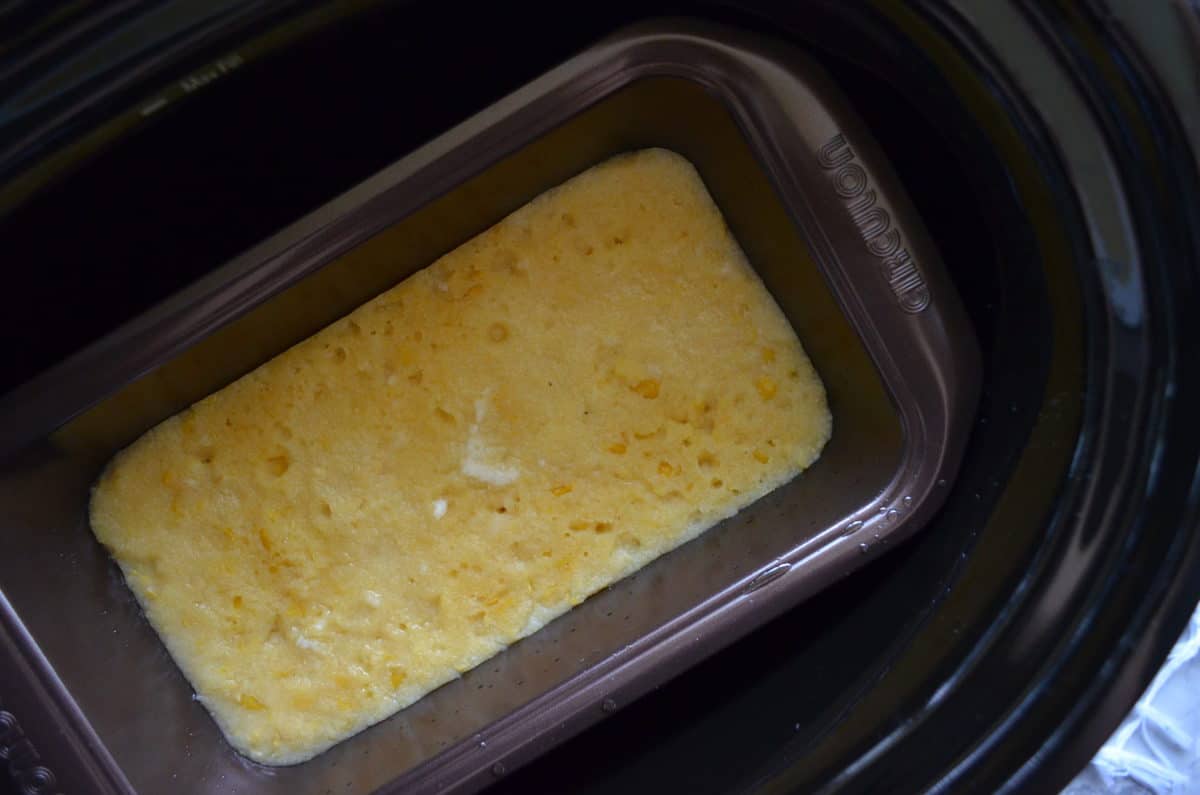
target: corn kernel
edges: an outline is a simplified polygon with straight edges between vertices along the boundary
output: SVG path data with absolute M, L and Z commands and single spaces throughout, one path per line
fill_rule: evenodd
M 658 381 L 654 379 L 644 379 L 631 388 L 645 399 L 653 399 L 658 397 L 660 389 L 660 385 Z
M 572 485 L 568 484 L 565 484 L 554 487 L 551 491 L 554 496 L 561 496 L 571 492 L 573 489 Z
M 238 704 L 244 708 L 251 710 L 258 711 L 265 709 L 265 705 L 255 697 L 253 695 L 243 694 L 238 697 Z
M 618 454 L 623 454 L 627 451 L 627 446 L 623 443 L 619 442 L 611 445 L 608 449 L 611 453 Z
M 397 688 L 406 680 L 406 674 L 403 670 L 396 668 L 390 668 L 390 682 L 393 689 Z
M 497 322 L 492 324 L 488 330 L 488 337 L 494 342 L 501 342 L 508 338 L 508 328 L 502 323 Z
M 756 388 L 763 400 L 769 400 L 774 397 L 777 392 L 777 385 L 773 380 L 767 377 L 761 377 L 755 381 Z
M 765 363 L 771 363 L 775 361 L 776 357 L 775 350 L 769 347 L 764 347 L 762 350 L 762 358 Z
M 752 454 L 754 459 L 760 463 L 764 464 L 768 462 L 769 458 L 766 454 L 759 450 L 755 450 Z
M 671 476 L 676 473 L 674 468 L 668 461 L 661 461 L 658 466 L 658 471 L 660 475 L 667 476 Z

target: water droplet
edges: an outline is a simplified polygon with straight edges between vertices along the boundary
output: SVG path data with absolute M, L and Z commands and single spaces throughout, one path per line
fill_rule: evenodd
M 880 514 L 886 514 L 888 510 L 888 506 L 884 505 L 881 505 L 878 510 Z
M 506 765 L 502 762 L 497 762 L 491 767 L 491 772 L 497 777 L 505 775 L 507 771 Z
M 478 746 L 481 750 L 482 749 L 486 748 L 487 744 L 485 740 L 481 740 L 478 742 Z
M 843 530 L 843 537 L 851 535 L 863 527 L 864 522 L 860 520 L 856 520 L 849 523 Z
M 889 523 L 893 522 L 897 519 L 899 515 L 899 511 L 895 509 L 891 509 L 886 513 L 885 517 L 885 521 Z
M 609 713 L 615 712 L 617 708 L 617 704 L 613 698 L 607 698 L 603 700 L 601 707 L 604 712 Z
M 902 500 L 903 503 L 906 508 L 912 505 L 913 499 L 911 496 L 905 495 Z M 938 483 L 941 485 L 941 482 Z
M 936 486 L 940 487 L 944 487 L 948 484 L 947 483 L 946 479 L 942 478 L 941 478 L 936 481 Z
M 864 554 L 868 552 L 869 548 L 868 544 L 864 543 L 859 543 L 859 551 Z

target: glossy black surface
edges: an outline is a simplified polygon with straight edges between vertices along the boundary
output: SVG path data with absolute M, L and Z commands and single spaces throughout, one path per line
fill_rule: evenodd
M 190 97 L 184 108 L 170 110 L 75 171 L 0 220 L 0 249 L 8 253 L 6 275 L 13 293 L 22 295 L 1 320 L 0 337 L 22 337 L 0 373 L 0 393 L 4 393 L 294 220 L 566 57 L 587 40 L 576 34 L 551 47 L 511 48 L 486 25 L 464 27 L 456 39 L 475 58 L 441 58 L 446 43 L 422 32 L 428 26 L 417 16 L 382 24 L 376 19 L 354 19 L 316 39 L 301 40 L 281 61 L 270 58 L 244 66 L 234 76 Z M 422 64 L 439 63 L 436 83 Z M 504 69 L 481 69 L 479 63 L 505 63 Z

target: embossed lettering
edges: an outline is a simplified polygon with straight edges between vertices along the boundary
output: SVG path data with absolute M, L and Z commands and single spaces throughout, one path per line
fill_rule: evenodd
M 898 232 L 894 229 L 891 229 L 878 235 L 867 241 L 866 246 L 873 254 L 882 258 L 888 257 L 899 251 L 902 245 L 902 241 Z
M 823 146 L 818 153 L 818 161 L 824 169 L 831 170 L 853 159 L 853 153 L 847 146 L 843 136 L 839 133 Z
M 858 166 L 854 164 L 848 164 L 839 169 L 835 177 L 835 189 L 842 198 L 850 199 L 859 196 L 866 187 L 868 180 L 866 173 Z
M 883 209 L 876 207 L 855 219 L 861 235 L 869 248 L 872 239 L 887 233 L 890 229 L 890 217 Z
M 4 761 L 12 778 L 26 795 L 39 795 L 56 791 L 57 779 L 52 771 L 40 763 L 41 759 L 34 745 L 25 735 L 15 716 L 0 706 L 0 760 Z
M 930 294 L 922 273 L 906 247 L 899 230 L 893 228 L 889 213 L 877 204 L 877 193 L 869 187 L 870 180 L 864 168 L 854 162 L 856 155 L 839 133 L 829 140 L 818 152 L 818 161 L 825 170 L 834 172 L 832 179 L 835 192 L 845 201 L 845 205 L 868 251 L 880 260 L 881 273 L 901 309 L 910 313 L 922 312 L 930 303 Z
M 866 190 L 861 197 L 857 198 L 853 201 L 847 203 L 847 207 L 851 214 L 851 218 L 857 222 L 858 218 L 870 210 L 875 205 L 876 197 L 874 190 Z
M 8 752 L 7 759 L 11 769 L 18 770 L 31 766 L 39 761 L 39 757 L 32 743 L 27 738 L 23 737 L 8 748 Z
M 50 793 L 55 789 L 57 782 L 55 775 L 47 767 L 38 766 L 22 772 L 15 776 L 25 795 L 41 795 Z
M 917 272 L 908 250 L 902 249 L 901 250 L 883 259 L 886 274 L 889 281 L 893 286 L 898 286 L 914 276 L 919 280 L 920 276 Z
M 13 742 L 20 738 L 21 732 L 19 725 L 15 717 L 9 712 L 0 710 L 0 759 L 7 758 L 6 748 Z
M 902 308 L 911 313 L 917 313 L 922 311 L 929 306 L 931 298 L 927 287 L 922 285 L 917 289 L 915 289 L 901 296 L 901 302 Z

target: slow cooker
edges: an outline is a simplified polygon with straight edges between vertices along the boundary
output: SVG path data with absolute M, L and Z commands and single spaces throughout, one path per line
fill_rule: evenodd
M 1108 737 L 1154 675 L 1200 599 L 1198 314 L 1200 294 L 1199 15 L 1189 3 L 893 1 L 614 3 L 548 9 L 394 2 L 176 2 L 10 3 L 0 9 L 0 243 L 8 288 L 0 394 L 0 746 L 17 792 L 528 791 L 1043 791 L 1063 787 Z M 615 608 L 638 628 L 596 630 L 606 641 L 529 675 L 517 646 L 497 659 L 488 709 L 462 695 L 463 717 L 435 708 L 347 741 L 346 751 L 278 771 L 241 761 L 221 740 L 150 633 L 79 512 L 101 450 L 127 443 L 136 428 L 250 368 L 302 332 L 293 288 L 309 277 L 329 288 L 307 322 L 348 311 L 373 282 L 337 258 L 383 230 L 424 218 L 412 250 L 435 256 L 591 158 L 654 140 L 687 148 L 764 274 L 796 229 L 820 262 L 862 263 L 874 282 L 821 265 L 824 281 L 884 383 L 898 424 L 862 474 L 857 498 L 797 536 L 732 526 L 758 540 L 744 563 L 712 564 L 708 552 L 682 549 L 722 587 L 623 585 L 584 604 L 595 623 Z M 644 654 L 638 644 L 729 585 L 721 610 Z M 911 446 L 939 452 L 906 491 L 889 492 Z M 433 205 L 469 183 L 495 204 L 456 203 L 455 227 Z M 545 101 L 569 72 L 581 87 L 572 105 Z M 891 226 L 864 227 L 867 190 Z M 643 68 L 638 78 L 692 81 L 658 88 L 617 77 Z M 794 506 L 763 507 L 759 525 L 796 529 L 770 517 Z M 380 290 L 401 273 L 372 272 Z

